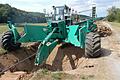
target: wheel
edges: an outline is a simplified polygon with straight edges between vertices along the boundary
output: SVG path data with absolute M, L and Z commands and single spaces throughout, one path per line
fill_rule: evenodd
M 98 33 L 94 32 L 89 32 L 91 33 L 86 34 L 85 47 L 85 55 L 86 57 L 95 58 L 100 56 L 101 54 L 101 42 L 100 35 Z
M 2 46 L 2 48 L 8 51 L 12 51 L 16 50 L 20 48 L 21 43 L 14 43 L 14 41 L 13 36 L 14 38 L 12 31 L 7 31 L 7 33 L 6 31 L 2 37 L 2 42 L 1 40 Z

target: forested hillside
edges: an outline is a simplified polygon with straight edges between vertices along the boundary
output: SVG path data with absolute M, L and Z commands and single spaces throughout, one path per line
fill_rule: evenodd
M 10 6 L 9 4 L 0 4 L 0 23 L 5 23 L 9 20 L 10 20 L 17 23 L 21 23 L 25 22 L 32 23 L 41 23 L 46 22 L 45 18 L 45 14 L 36 12 L 28 12 L 21 10 L 18 9 Z

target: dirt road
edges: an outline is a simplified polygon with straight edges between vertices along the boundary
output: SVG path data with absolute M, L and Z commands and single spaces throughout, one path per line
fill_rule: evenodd
M 83 61 L 77 69 L 71 71 L 67 71 L 67 73 L 74 74 L 87 75 L 92 75 L 92 80 L 120 80 L 120 35 L 119 37 L 120 32 L 120 28 L 113 26 L 112 26 L 107 23 L 103 22 L 103 24 L 107 25 L 105 26 L 110 26 L 112 28 L 113 34 L 111 36 L 102 38 L 102 56 L 100 58 L 90 59 L 84 59 Z

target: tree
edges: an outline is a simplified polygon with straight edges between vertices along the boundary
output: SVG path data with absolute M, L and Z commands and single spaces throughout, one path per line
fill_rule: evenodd
M 108 9 L 108 16 L 107 17 L 108 21 L 113 22 L 111 21 L 115 21 L 120 22 L 120 9 L 113 6 L 113 7 Z
M 35 23 L 40 22 L 38 23 L 42 22 L 46 22 L 45 15 L 44 13 L 32 12 L 28 12 L 11 7 L 9 4 L 0 4 L 0 23 L 5 23 L 9 20 L 14 21 L 12 22 L 22 23 L 27 22 L 31 23 Z

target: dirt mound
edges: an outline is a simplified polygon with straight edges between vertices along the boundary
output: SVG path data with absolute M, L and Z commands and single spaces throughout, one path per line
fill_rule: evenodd
M 109 36 L 113 33 L 112 32 L 111 28 L 104 24 L 100 21 L 96 22 L 98 28 L 98 32 L 102 38 L 103 37 Z

